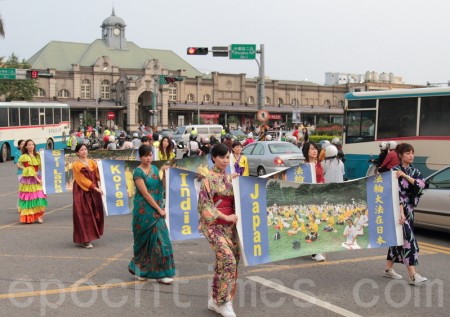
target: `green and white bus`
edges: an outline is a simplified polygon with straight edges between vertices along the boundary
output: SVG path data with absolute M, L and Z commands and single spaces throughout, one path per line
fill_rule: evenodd
M 345 176 L 350 179 L 361 178 L 374 172 L 369 160 L 378 156 L 379 152 L 379 144 L 383 141 L 394 140 L 398 143 L 404 142 L 412 144 L 415 150 L 415 160 L 413 165 L 419 169 L 426 176 L 450 164 L 450 88 L 422 88 L 414 89 L 362 92 L 350 93 L 346 94 L 345 101 L 343 150 L 345 154 Z

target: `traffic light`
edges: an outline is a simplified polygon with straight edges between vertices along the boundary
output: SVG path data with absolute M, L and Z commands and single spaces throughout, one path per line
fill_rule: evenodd
M 29 79 L 38 79 L 39 75 L 39 72 L 36 70 L 27 70 L 26 74 L 26 78 Z
M 187 50 L 187 55 L 207 55 L 208 53 L 208 48 L 206 47 L 188 47 Z

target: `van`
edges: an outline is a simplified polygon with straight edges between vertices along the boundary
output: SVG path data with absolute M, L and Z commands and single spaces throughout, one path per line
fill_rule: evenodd
M 193 130 L 197 131 L 198 138 L 197 139 L 199 142 L 201 137 L 209 137 L 213 135 L 220 141 L 221 133 L 223 129 L 222 125 L 186 125 L 178 127 L 176 131 L 172 135 L 172 139 L 178 144 L 181 140 L 185 145 L 189 140 L 190 135 Z

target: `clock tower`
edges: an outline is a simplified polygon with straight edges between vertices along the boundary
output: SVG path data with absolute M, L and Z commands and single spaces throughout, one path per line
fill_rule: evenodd
M 108 47 L 112 49 L 125 50 L 127 49 L 127 42 L 125 36 L 125 29 L 126 25 L 123 19 L 116 16 L 113 8 L 111 16 L 105 19 L 101 25 L 102 31 L 102 38 L 105 42 Z

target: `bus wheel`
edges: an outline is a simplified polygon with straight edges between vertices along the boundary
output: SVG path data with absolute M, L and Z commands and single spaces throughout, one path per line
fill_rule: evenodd
M 6 162 L 10 157 L 9 153 L 9 149 L 6 143 L 3 143 L 1 148 L 0 151 L 0 162 Z
M 54 143 L 52 139 L 48 139 L 46 145 L 46 149 L 51 150 L 55 149 L 54 148 Z

